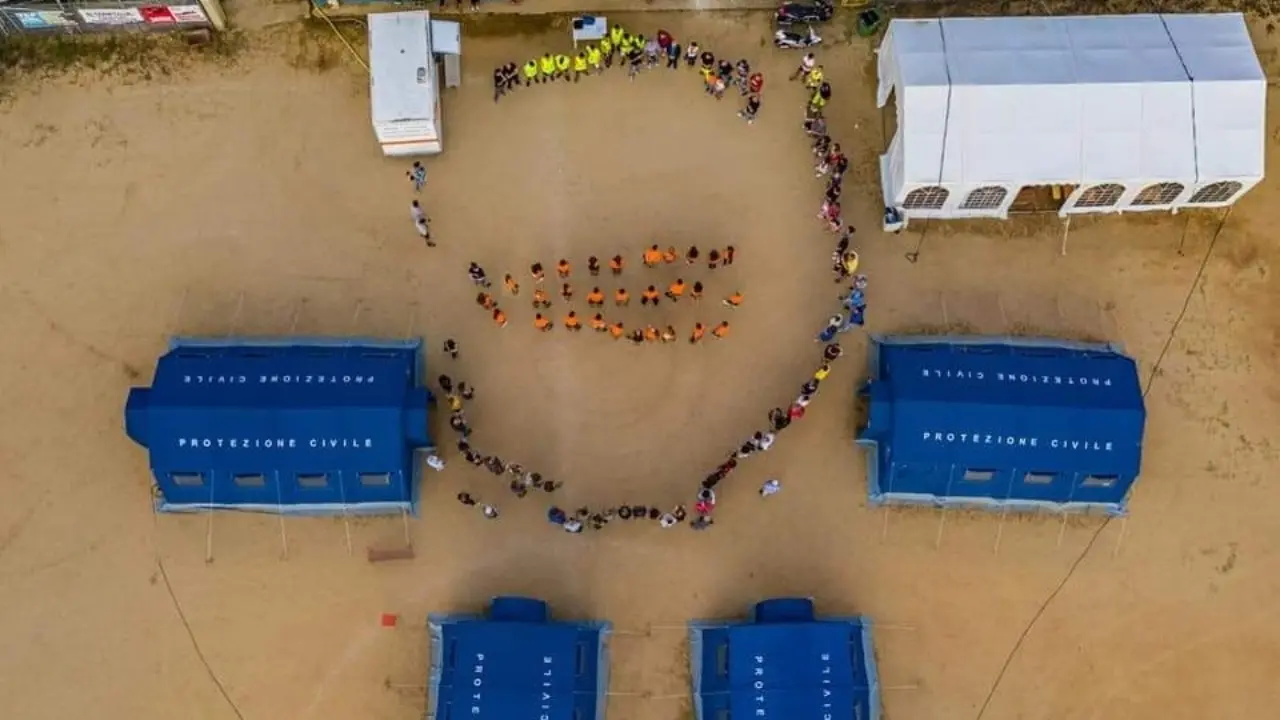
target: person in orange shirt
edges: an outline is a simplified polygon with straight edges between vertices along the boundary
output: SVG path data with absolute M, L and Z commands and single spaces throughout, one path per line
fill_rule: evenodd
M 551 306 L 548 294 L 540 288 L 534 289 L 532 304 L 535 309 L 542 308 L 547 308 Z
M 714 337 L 722 339 L 728 335 L 730 327 L 728 321 L 723 321 L 711 331 Z
M 511 274 L 506 274 L 504 277 L 504 287 L 508 293 L 509 293 L 513 296 L 518 296 L 520 289 L 520 287 L 518 283 Z
M 493 321 L 501 328 L 505 327 L 508 322 L 505 312 L 496 307 L 493 310 Z
M 486 310 L 491 310 L 496 308 L 496 302 L 490 294 L 481 291 L 477 296 L 476 303 Z
M 625 288 L 620 288 L 615 291 L 615 306 L 622 307 L 629 305 L 629 294 Z
M 656 342 L 659 338 L 659 331 L 653 325 L 647 325 L 644 331 L 644 339 L 648 342 Z
M 573 292 L 572 288 L 570 284 L 566 282 L 562 284 L 562 288 L 561 293 L 563 299 L 567 302 L 571 301 L 573 296 Z
M 593 330 L 599 332 L 605 332 L 608 330 L 608 326 L 603 317 L 599 312 L 591 318 L 590 323 Z
M 679 254 L 674 246 L 670 246 L 663 254 L 663 261 L 667 264 L 674 264 L 679 258 Z
M 740 291 L 735 291 L 735 292 L 723 300 L 723 304 L 727 307 L 732 308 L 736 308 L 740 306 L 744 298 Z
M 705 326 L 701 323 L 696 323 L 692 331 L 689 341 L 690 344 L 696 344 L 703 339 L 706 331 Z
M 609 332 L 613 339 L 617 340 L 623 337 L 625 330 L 623 323 L 618 322 L 609 327 Z
M 676 302 L 685 293 L 686 286 L 683 280 L 679 278 L 669 286 L 666 296 L 674 302 Z
M 690 293 L 690 297 L 695 303 L 702 297 L 703 291 L 703 285 L 700 281 L 696 281 L 693 286 Z
M 621 275 L 623 269 L 624 261 L 622 255 L 615 255 L 610 261 L 610 267 L 613 275 L 617 276 Z
M 547 332 L 551 330 L 553 326 L 550 320 L 540 314 L 536 314 L 533 322 L 536 329 L 542 332 Z
M 575 312 L 570 311 L 564 319 L 565 326 L 568 330 L 576 332 L 582 329 L 581 323 Z
M 544 269 L 541 263 L 536 262 L 531 265 L 530 269 L 531 275 L 536 283 L 541 283 L 545 277 Z
M 658 246 L 655 244 L 643 254 L 643 262 L 646 266 L 651 268 L 663 261 L 663 255 Z
M 567 259 L 560 259 L 557 265 L 557 270 L 558 276 L 562 279 L 567 279 L 571 273 L 571 266 Z
M 587 296 L 587 301 L 589 306 L 598 308 L 603 306 L 604 302 L 604 295 L 599 287 L 593 287 Z
M 594 277 L 599 275 L 600 270 L 599 259 L 595 256 L 590 256 L 588 260 L 588 270 L 590 275 Z
M 661 339 L 664 343 L 674 342 L 677 338 L 676 332 L 672 326 L 668 325 L 662 332 Z
M 649 285 L 642 293 L 642 306 L 651 304 L 656 307 L 659 303 L 660 298 L 656 289 L 653 285 Z

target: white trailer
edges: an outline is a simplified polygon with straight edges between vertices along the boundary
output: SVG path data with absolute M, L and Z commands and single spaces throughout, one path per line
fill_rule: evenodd
M 460 28 L 457 23 L 432 21 L 426 11 L 374 13 L 368 16 L 372 124 L 376 137 L 385 156 L 433 155 L 442 152 L 442 120 L 440 100 L 440 76 L 438 60 L 443 59 L 446 86 L 455 88 L 460 77 Z

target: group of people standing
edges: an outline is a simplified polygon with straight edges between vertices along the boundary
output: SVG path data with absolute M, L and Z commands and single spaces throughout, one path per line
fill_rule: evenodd
M 496 477 L 498 481 L 506 481 L 506 490 L 517 498 L 525 498 L 530 492 L 555 493 L 564 483 L 544 477 L 540 472 L 526 470 L 520 463 L 506 461 L 496 455 L 487 455 L 476 449 L 472 443 L 472 430 L 465 413 L 465 403 L 474 398 L 475 389 L 464 381 L 455 382 L 451 376 L 443 374 L 436 379 L 449 410 L 449 425 L 457 436 L 456 444 L 459 452 L 466 462 L 478 468 L 483 468 Z M 472 492 L 463 491 L 457 494 L 456 499 L 465 506 L 478 508 L 485 518 L 498 519 L 501 514 L 495 501 L 478 499 Z M 452 359 L 458 359 L 459 349 L 456 340 L 448 339 L 444 342 L 443 351 Z M 436 471 L 445 469 L 445 462 L 433 453 L 426 461 Z
M 632 296 L 625 286 L 619 285 L 609 294 L 599 286 L 599 280 L 588 280 L 593 286 L 585 295 L 587 307 L 581 316 L 574 307 L 573 264 L 565 257 L 556 262 L 554 270 L 561 287 L 558 294 L 568 308 L 560 322 L 566 330 L 573 333 L 587 327 L 599 334 L 617 340 L 626 339 L 636 345 L 675 342 L 680 338 L 674 326 L 668 325 L 661 329 L 657 325 L 647 324 L 629 329 L 623 321 L 605 318 L 605 305 L 611 302 L 615 310 L 629 307 Z M 697 304 L 703 299 L 705 291 L 702 281 L 686 282 L 682 275 L 665 284 L 665 291 L 659 289 L 661 282 L 650 284 L 639 292 L 641 306 L 656 308 L 665 300 L 674 304 L 684 300 Z M 534 311 L 533 327 L 540 332 L 551 332 L 557 323 L 544 312 L 553 306 L 552 296 L 545 288 L 548 272 L 541 262 L 535 262 L 528 268 L 533 287 L 530 300 Z M 695 245 L 680 253 L 673 245 L 663 251 L 656 243 L 642 253 L 640 263 L 650 270 L 664 266 L 685 266 L 688 271 L 704 262 L 702 251 Z M 500 306 L 487 273 L 478 263 L 472 262 L 468 269 L 469 278 L 478 288 L 476 303 L 491 316 L 496 326 L 505 327 L 509 322 L 506 311 Z M 715 325 L 696 321 L 687 337 L 689 344 L 699 344 L 708 333 L 715 339 L 726 339 L 732 327 L 726 319 Z M 711 271 L 732 265 L 736 258 L 736 249 L 731 246 L 710 249 L 705 256 L 706 268 Z M 512 301 L 521 295 L 521 282 L 509 272 L 502 279 L 503 291 Z M 609 276 L 619 282 L 628 261 L 619 253 L 608 260 Z M 736 290 L 719 300 L 723 307 L 732 310 L 741 306 L 745 296 Z M 604 268 L 598 257 L 591 255 L 586 263 L 589 278 L 599 278 Z
M 832 315 L 816 339 L 824 345 L 820 362 L 789 405 L 769 410 L 766 427 L 754 432 L 701 481 L 690 509 L 683 503 L 666 510 L 652 505 L 629 505 L 597 509 L 583 506 L 570 511 L 552 504 L 546 515 L 549 522 L 572 534 L 601 529 L 615 520 L 655 521 L 662 529 L 687 523 L 697 531 L 713 526 L 717 486 L 751 456 L 771 450 L 782 431 L 801 418 L 843 351 L 834 336 L 862 324 L 865 320 L 867 277 L 858 273 L 858 253 L 850 247 L 854 227 L 843 223 L 839 201 L 849 159 L 828 134 L 823 110 L 832 90 L 813 54 L 804 57 L 792 78 L 803 82 L 807 95 L 804 130 L 812 140 L 815 177 L 827 179 L 819 217 L 831 232 L 841 234 L 831 258 L 836 283 L 852 282 L 849 290 L 839 296 L 842 312 Z M 665 58 L 668 68 L 700 66 L 707 93 L 719 99 L 729 87 L 737 87 L 748 103 L 739 115 L 751 123 L 759 111 L 764 78 L 743 59 L 733 64 L 690 42 L 684 49 L 664 30 L 651 39 L 614 26 L 598 45 L 588 46 L 575 56 L 546 54 L 519 67 L 512 62 L 494 71 L 495 101 L 518 86 L 557 81 L 576 82 L 583 76 L 611 68 L 619 57 L 632 78 L 642 69 L 655 66 Z M 480 453 L 471 444 L 471 430 L 464 412 L 465 402 L 474 396 L 474 388 L 443 375 L 438 380 L 450 411 L 450 427 L 458 434 L 457 447 L 468 463 L 492 472 L 517 499 L 537 491 L 553 493 L 562 485 L 516 463 Z M 615 287 L 609 297 L 594 280 L 586 298 L 590 318 L 584 322 L 571 307 L 575 294 L 572 262 L 561 258 L 553 268 L 561 285 L 559 295 L 570 307 L 560 323 L 569 331 L 580 331 L 585 324 L 601 334 L 638 343 L 677 341 L 675 328 L 649 325 L 631 330 L 604 317 L 603 309 L 611 299 L 615 309 L 629 306 L 631 296 L 625 287 Z M 711 272 L 734 263 L 735 247 L 714 248 L 705 254 L 695 246 L 683 252 L 654 245 L 642 253 L 639 261 L 647 268 L 706 264 Z M 657 282 L 641 291 L 641 305 L 656 307 L 662 300 L 699 302 L 705 291 L 700 280 L 688 285 L 681 276 L 661 291 Z M 474 261 L 468 268 L 469 279 L 479 288 L 476 301 L 501 328 L 508 324 L 507 312 L 499 306 L 486 271 Z M 535 312 L 534 327 L 545 333 L 557 325 L 540 311 L 550 309 L 553 300 L 544 287 L 548 272 L 537 261 L 528 269 L 534 287 L 530 300 Z M 478 507 L 486 518 L 499 518 L 498 506 L 462 491 L 456 498 L 464 505 Z M 521 296 L 520 281 L 510 273 L 504 274 L 502 291 L 512 299 Z M 621 254 L 607 261 L 609 276 L 619 279 L 627 262 Z M 769 477 L 757 490 L 762 498 L 781 491 L 781 480 Z M 600 277 L 605 265 L 594 255 L 587 260 L 588 276 Z M 737 291 L 720 300 L 729 309 L 740 306 L 744 296 Z M 698 322 L 687 340 L 698 343 L 708 328 Z M 723 321 L 709 332 L 716 338 L 726 337 L 730 323 Z M 419 189 L 425 175 L 414 166 L 409 177 Z M 456 359 L 457 343 L 448 339 L 444 351 Z M 420 222 L 415 202 L 415 221 L 425 228 L 425 215 Z M 444 463 L 437 458 L 432 466 L 441 469 Z

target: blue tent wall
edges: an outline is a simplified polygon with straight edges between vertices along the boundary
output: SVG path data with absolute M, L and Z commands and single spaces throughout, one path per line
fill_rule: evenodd
M 695 714 L 698 720 L 742 720 L 748 718 L 787 720 L 876 720 L 880 715 L 879 687 L 869 621 L 863 618 L 817 618 L 810 599 L 783 598 L 760 602 L 748 622 L 696 622 L 690 624 L 690 658 Z
M 428 392 L 422 385 L 421 341 L 295 338 L 275 339 L 176 339 L 158 362 L 152 387 L 132 389 L 126 408 L 126 434 L 150 451 L 150 464 L 159 493 L 158 504 L 161 510 L 180 511 L 214 508 L 306 514 L 416 511 L 419 471 L 416 452 L 433 446 L 427 427 Z
M 1140 473 L 1145 411 L 1137 364 L 1114 346 L 1049 340 L 967 337 L 874 337 L 870 347 L 870 379 L 864 393 L 871 401 L 868 422 L 857 441 L 868 449 L 869 496 L 873 503 L 918 503 L 1013 507 L 1095 508 L 1122 514 L 1127 493 Z
M 601 622 L 558 622 L 550 620 L 546 604 L 539 600 L 515 597 L 494 598 L 488 618 L 456 615 L 429 617 L 428 627 L 432 637 L 427 720 L 603 720 L 608 682 L 608 663 L 606 641 L 611 626 Z

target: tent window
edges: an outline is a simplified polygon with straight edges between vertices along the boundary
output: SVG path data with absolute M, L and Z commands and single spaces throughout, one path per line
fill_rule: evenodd
M 204 485 L 204 477 L 202 473 L 190 472 L 175 472 L 170 474 L 170 479 L 175 485 L 183 487 L 200 487 Z
M 1118 477 L 1114 475 L 1087 475 L 1081 484 L 1081 488 L 1105 488 L 1112 487 L 1117 482 Z
M 995 209 L 1002 206 L 1008 193 L 1004 187 L 996 186 L 980 187 L 970 192 L 961 205 L 960 210 L 972 210 Z
M 716 655 L 715 659 L 716 665 L 716 673 L 718 677 L 727 677 L 729 672 L 729 648 L 726 642 L 716 646 Z
M 966 469 L 963 476 L 963 480 L 967 482 L 987 482 L 993 480 L 996 473 L 994 470 L 979 469 Z
M 1199 204 L 1222 203 L 1227 201 L 1239 193 L 1243 186 L 1240 182 L 1232 181 L 1224 181 L 1210 184 L 1196 191 L 1189 200 L 1188 204 Z
M 1184 191 L 1184 186 L 1179 183 L 1156 183 L 1141 190 L 1131 203 L 1134 206 L 1161 206 L 1170 204 Z
M 941 209 L 949 196 L 949 190 L 939 186 L 929 186 L 915 189 L 906 196 L 903 205 L 903 209 Z
M 236 486 L 240 487 L 255 488 L 262 488 L 266 486 L 266 481 L 265 476 L 259 473 L 248 473 L 244 474 L 238 474 L 234 475 L 233 480 Z
M 362 473 L 358 476 L 362 486 L 391 486 L 391 475 L 388 473 Z
M 310 489 L 326 488 L 328 485 L 328 476 L 324 473 L 297 474 L 297 482 L 300 487 Z
M 1074 207 L 1089 208 L 1110 207 L 1116 204 L 1124 191 L 1124 186 L 1117 184 L 1101 184 L 1089 188 L 1083 191 L 1075 203 Z
M 1027 472 L 1024 477 L 1024 483 L 1031 485 L 1048 485 L 1053 483 L 1056 478 L 1056 474 L 1047 472 Z

